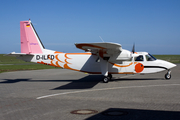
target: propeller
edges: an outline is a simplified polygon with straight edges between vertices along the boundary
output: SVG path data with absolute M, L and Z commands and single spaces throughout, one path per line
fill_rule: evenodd
M 132 57 L 138 57 L 140 55 L 136 54 L 135 53 L 135 44 L 133 44 L 133 46 L 131 54 Z
M 135 51 L 135 44 L 133 44 L 132 52 L 134 55 Z

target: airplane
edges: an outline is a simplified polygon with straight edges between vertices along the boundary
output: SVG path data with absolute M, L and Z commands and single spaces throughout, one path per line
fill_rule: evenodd
M 102 81 L 107 84 L 112 78 L 112 74 L 140 74 L 155 73 L 167 70 L 167 72 L 165 75 L 165 79 L 171 79 L 171 71 L 170 69 L 176 66 L 175 64 L 162 60 L 157 59 L 149 53 L 145 52 L 135 52 L 135 46 L 133 45 L 132 51 L 124 50 L 121 45 L 117 43 L 108 42 L 94 43 L 75 43 L 76 47 L 85 51 L 84 53 L 67 53 L 45 49 L 45 48 L 38 35 L 30 19 L 27 21 L 20 21 L 20 29 L 21 49 L 21 53 L 17 53 L 13 52 L 7 55 L 14 56 L 28 62 L 32 62 L 63 68 L 81 72 L 92 74 L 99 74 L 103 75 Z

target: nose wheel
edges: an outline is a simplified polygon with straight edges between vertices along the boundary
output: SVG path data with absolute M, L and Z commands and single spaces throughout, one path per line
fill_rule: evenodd
M 171 79 L 171 71 L 169 69 L 168 71 L 165 75 L 165 79 L 167 80 Z

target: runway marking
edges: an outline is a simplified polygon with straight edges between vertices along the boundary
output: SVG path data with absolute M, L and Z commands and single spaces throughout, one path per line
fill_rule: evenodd
M 80 93 L 87 92 L 98 91 L 109 90 L 120 89 L 135 88 L 139 88 L 150 87 L 154 87 L 169 86 L 179 86 L 180 84 L 163 84 L 161 85 L 152 85 L 138 86 L 130 86 L 120 87 L 108 88 L 96 89 L 86 90 L 76 91 L 66 92 L 54 94 L 42 96 L 40 97 L 35 98 L 37 99 L 41 99 L 55 96 L 65 95 L 70 94 Z

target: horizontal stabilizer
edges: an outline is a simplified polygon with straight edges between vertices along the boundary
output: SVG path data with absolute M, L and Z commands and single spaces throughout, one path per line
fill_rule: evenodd
M 21 53 L 17 53 L 13 52 L 5 55 L 6 56 L 11 56 L 15 57 L 26 56 L 35 56 L 32 54 Z

